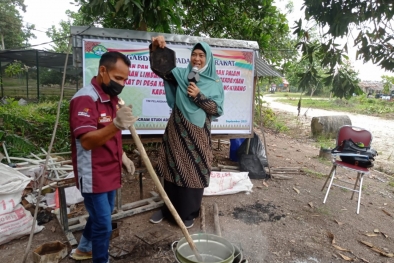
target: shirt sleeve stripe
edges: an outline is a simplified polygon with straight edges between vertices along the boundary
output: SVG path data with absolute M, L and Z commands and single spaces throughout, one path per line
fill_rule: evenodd
M 74 132 L 78 130 L 78 129 L 85 128 L 93 128 L 97 130 L 97 127 L 88 125 L 86 126 L 80 126 L 74 129 Z

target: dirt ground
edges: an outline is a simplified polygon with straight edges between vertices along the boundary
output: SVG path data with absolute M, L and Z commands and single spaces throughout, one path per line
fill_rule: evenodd
M 319 150 L 316 143 L 309 135 L 309 129 L 299 124 L 293 126 L 288 134 L 278 134 L 269 130 L 265 130 L 268 152 L 268 160 L 271 167 L 302 167 L 304 172 L 291 175 L 293 179 L 285 180 L 272 179 L 266 180 L 252 180 L 254 185 L 252 194 L 242 193 L 224 196 L 204 197 L 203 204 L 206 210 L 206 228 L 208 233 L 214 233 L 213 214 L 213 204 L 217 202 L 220 212 L 220 221 L 222 236 L 234 243 L 242 247 L 244 257 L 253 263 L 272 262 L 343 262 L 350 261 L 375 263 L 380 262 L 394 262 L 390 253 L 394 253 L 394 229 L 391 224 L 394 220 L 393 187 L 389 186 L 391 176 L 372 169 L 370 176 L 365 176 L 360 213 L 356 215 L 357 198 L 350 200 L 351 192 L 337 188 L 332 188 L 326 204 L 322 204 L 325 193 L 320 190 L 331 167 L 329 161 L 318 158 Z M 166 221 L 154 226 L 148 221 L 153 211 L 149 211 L 120 220 L 120 236 L 111 241 L 112 249 L 121 247 L 132 252 L 120 259 L 112 258 L 111 262 L 127 263 L 140 262 L 148 263 L 175 262 L 170 246 L 172 242 L 182 238 L 182 234 L 178 227 Z M 0 246 L 0 262 L 20 262 L 29 238 L 25 237 Z M 44 230 L 34 236 L 32 250 L 41 244 L 53 240 L 67 241 L 56 219 L 46 224 Z M 136 179 L 124 183 L 122 189 L 123 203 L 139 200 L 139 188 Z M 151 246 L 136 236 L 140 236 L 145 232 L 154 229 L 163 230 L 162 234 L 169 236 Z M 235 164 L 228 161 L 229 144 L 222 144 L 220 151 L 214 143 L 216 162 L 222 164 Z M 339 178 L 353 184 L 357 174 L 341 169 L 337 169 Z M 149 191 L 155 190 L 151 179 L 145 174 L 144 187 L 144 198 L 150 197 Z M 194 227 L 190 229 L 190 233 L 200 233 L 200 222 L 197 218 Z M 365 241 L 381 250 L 381 254 L 359 242 Z M 151 157 L 155 159 L 155 151 L 150 149 Z M 67 257 L 61 262 L 75 262 Z M 81 233 L 74 233 L 78 241 Z

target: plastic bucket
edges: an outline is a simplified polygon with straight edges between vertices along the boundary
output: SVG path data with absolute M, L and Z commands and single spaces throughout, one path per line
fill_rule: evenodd
M 215 235 L 202 233 L 203 234 L 195 234 L 191 235 L 196 247 L 203 259 L 205 263 L 230 263 L 234 262 L 234 246 L 230 242 L 223 238 Z M 178 262 L 183 263 L 199 263 L 185 238 L 182 238 L 179 242 L 175 242 L 172 244 L 172 248 L 175 257 Z
M 245 139 L 246 138 L 238 138 L 236 139 L 230 139 L 230 151 L 229 156 L 230 160 L 235 161 L 233 162 L 237 162 L 239 161 L 237 152 L 239 148 Z

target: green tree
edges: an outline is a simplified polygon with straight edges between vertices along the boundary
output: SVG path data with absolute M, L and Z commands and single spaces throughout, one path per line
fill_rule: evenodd
M 394 8 L 392 0 L 377 0 L 373 1 L 359 0 L 343 0 L 339 1 L 325 0 L 304 0 L 305 14 L 306 19 L 316 21 L 321 27 L 324 32 L 324 36 L 331 39 L 334 43 L 335 39 L 344 37 L 348 38 L 357 31 L 354 41 L 354 45 L 358 48 L 357 54 L 357 58 L 366 61 L 371 61 L 375 64 L 377 64 L 382 68 L 390 71 L 394 70 L 394 28 L 393 24 Z
M 390 92 L 390 90 L 392 90 L 394 86 L 394 76 L 382 75 L 384 76 L 381 76 L 383 84 L 383 93 L 385 94 L 389 94 Z
M 299 41 L 296 46 L 302 52 L 302 58 L 308 65 L 308 70 L 299 74 L 299 87 L 316 85 L 323 80 L 325 86 L 330 87 L 334 96 L 347 99 L 351 97 L 353 93 L 359 94 L 363 93 L 358 84 L 359 83 L 358 74 L 351 66 L 348 57 L 344 51 L 347 51 L 346 44 L 343 49 L 340 45 L 336 44 L 332 38 L 326 41 L 322 40 L 322 41 L 311 40 L 311 35 L 313 36 L 314 30 L 303 29 L 301 18 L 293 29 L 295 29 L 294 34 L 298 37 Z M 319 68 L 325 70 L 324 74 L 319 73 Z
M 26 7 L 24 4 L 24 0 L 2 0 L 0 3 L 0 49 L 15 49 L 28 46 L 28 40 L 36 36 L 32 32 L 36 27 L 33 25 L 23 25 L 21 16 L 19 10 L 26 11 Z
M 162 1 L 158 0 L 73 0 L 81 6 L 80 11 L 84 16 L 85 21 L 91 21 L 101 25 L 107 28 L 117 28 L 137 30 L 163 32 L 170 33 L 176 28 L 181 29 L 181 18 L 184 12 L 181 1 L 173 0 Z
M 68 53 L 68 41 L 69 41 L 68 37 L 70 34 L 70 29 L 71 25 L 77 26 L 86 25 L 84 20 L 82 14 L 68 10 L 66 10 L 66 13 L 69 19 L 65 20 L 61 20 L 58 27 L 53 25 L 46 31 L 46 35 L 51 38 L 54 43 L 49 50 L 55 52 L 64 53 Z
M 208 36 L 214 38 L 225 38 L 257 41 L 262 52 L 269 61 L 274 62 L 282 60 L 281 53 L 277 50 L 284 49 L 283 44 L 289 32 L 289 28 L 286 18 L 274 5 L 274 0 L 240 0 L 236 1 L 218 0 L 203 0 L 199 1 L 185 0 L 171 0 L 167 1 L 151 0 L 90 0 L 74 0 L 81 5 L 80 11 L 86 21 L 93 22 L 107 28 L 114 28 L 173 33 L 197 36 Z

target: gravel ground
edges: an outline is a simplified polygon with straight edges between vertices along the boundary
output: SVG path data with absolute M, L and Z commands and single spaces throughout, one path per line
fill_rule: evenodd
M 320 109 L 312 109 L 302 108 L 301 111 L 302 121 L 304 125 L 310 125 L 312 118 L 317 116 L 348 115 L 352 122 L 352 125 L 370 130 L 373 136 L 372 147 L 378 151 L 379 155 L 376 159 L 375 164 L 375 168 L 380 167 L 385 171 L 390 173 L 394 171 L 394 166 L 393 162 L 394 154 L 394 120 L 390 120 L 372 116 L 358 114 L 354 114 L 346 112 L 324 110 Z M 297 107 L 276 101 L 279 98 L 267 95 L 263 98 L 273 110 L 277 110 L 294 114 L 295 116 L 298 114 Z

